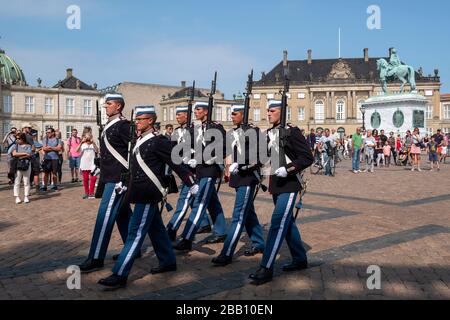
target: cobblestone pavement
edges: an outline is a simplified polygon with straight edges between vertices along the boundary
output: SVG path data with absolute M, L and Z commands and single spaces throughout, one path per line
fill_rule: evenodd
M 339 164 L 336 178 L 306 175 L 310 179 L 309 190 L 305 198 L 305 209 L 301 212 L 298 222 L 304 242 L 312 248 L 308 253 L 312 267 L 304 271 L 286 274 L 281 271 L 281 265 L 290 259 L 285 243 L 275 266 L 275 279 L 270 283 L 257 287 L 249 283 L 248 274 L 257 268 L 262 256 L 248 257 L 242 256 L 249 238 L 242 237 L 233 265 L 223 268 L 212 267 L 210 260 L 219 253 L 222 246 L 201 244 L 205 235 L 198 236 L 196 245 L 190 254 L 177 256 L 179 272 L 152 276 L 148 271 L 158 263 L 147 238 L 145 244 L 146 254 L 134 264 L 127 288 L 113 292 L 103 292 L 97 283 L 98 279 L 110 274 L 113 263 L 111 256 L 120 251 L 122 244 L 115 228 L 104 270 L 81 277 L 81 290 L 68 290 L 66 281 L 70 274 L 66 273 L 66 268 L 82 261 L 87 254 L 99 200 L 82 200 L 83 189 L 80 184 L 64 183 L 60 191 L 32 196 L 30 205 L 15 205 L 11 187 L 6 184 L 4 157 L 0 166 L 0 245 L 0 299 L 249 299 L 450 299 L 450 165 L 444 165 L 440 172 L 412 172 L 402 167 L 380 168 L 373 174 L 351 174 L 349 161 Z M 258 215 L 267 232 L 273 206 L 269 195 L 260 193 L 255 204 Z M 366 283 L 369 275 L 366 270 L 371 264 L 381 267 L 381 290 L 368 290 Z M 231 213 L 233 201 L 233 190 L 222 185 L 220 196 L 228 219 Z M 165 212 L 163 217 L 166 222 L 170 214 Z M 171 195 L 172 205 L 177 199 Z

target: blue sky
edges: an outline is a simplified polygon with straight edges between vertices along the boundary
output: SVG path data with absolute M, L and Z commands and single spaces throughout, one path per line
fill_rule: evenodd
M 449 39 L 450 23 L 448 16 L 450 5 L 446 0 L 411 1 L 401 0 L 345 0 L 337 1 L 319 0 L 313 1 L 291 0 L 266 1 L 262 0 L 234 1 L 193 0 L 189 1 L 57 0 L 0 0 L 0 46 L 22 67 L 29 83 L 35 86 L 37 77 L 43 78 L 44 85 L 51 86 L 64 77 L 66 68 L 72 67 L 76 76 L 90 84 L 96 82 L 101 88 L 124 81 L 178 85 L 182 79 L 190 82 L 195 79 L 200 86 L 208 88 L 214 71 L 219 70 L 218 87 L 230 99 L 233 93 L 244 89 L 247 75 L 252 67 L 258 80 L 262 71 L 268 71 L 282 59 L 282 51 L 287 48 L 290 60 L 305 59 L 308 48 L 313 49 L 313 58 L 335 58 L 338 54 L 338 27 L 342 30 L 342 57 L 362 57 L 364 48 L 368 46 L 370 57 L 386 56 L 389 47 L 396 46 L 402 60 L 418 69 L 421 65 L 426 74 L 433 74 L 435 67 L 440 70 L 443 92 L 450 92 L 450 43 Z M 66 27 L 67 7 L 74 4 L 81 8 L 81 30 L 70 30 Z M 381 30 L 368 30 L 366 22 L 368 18 L 367 8 L 374 4 L 381 8 Z

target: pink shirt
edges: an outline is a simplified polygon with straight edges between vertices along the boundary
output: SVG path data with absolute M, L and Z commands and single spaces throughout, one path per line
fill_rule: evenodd
M 388 145 L 387 145 L 383 147 L 383 152 L 385 156 L 390 156 L 391 151 L 391 147 Z
M 78 138 L 70 137 L 67 142 L 69 149 L 69 156 L 72 157 L 79 157 L 81 156 L 81 152 L 76 152 L 76 151 L 78 147 L 81 143 L 81 138 L 77 137 Z

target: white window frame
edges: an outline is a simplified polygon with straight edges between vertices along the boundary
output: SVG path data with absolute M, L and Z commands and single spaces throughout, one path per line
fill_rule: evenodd
M 305 119 L 305 108 L 303 107 L 299 107 L 298 110 L 298 121 L 304 121 Z
M 218 121 L 222 121 L 222 107 L 216 107 L 215 110 L 215 120 Z
M 316 100 L 314 104 L 314 118 L 316 123 L 323 123 L 325 119 L 325 105 L 323 100 Z
M 47 114 L 53 114 L 53 98 L 49 97 L 45 97 L 44 104 L 44 113 Z
M 167 107 L 164 107 L 163 110 L 163 121 L 166 122 L 167 120 L 167 115 L 168 117 L 167 112 Z
M 174 108 L 172 107 L 170 107 L 169 116 L 169 121 L 174 121 Z
M 442 110 L 443 119 L 447 120 L 450 119 L 450 104 L 444 104 Z
M 3 113 L 12 113 L 13 104 L 12 100 L 12 96 L 10 95 L 4 95 L 3 98 Z
M 256 100 L 260 100 L 261 96 L 261 94 L 253 94 L 253 99 Z
M 275 95 L 273 93 L 269 93 L 268 95 L 267 93 L 267 99 L 274 99 Z
M 68 125 L 70 126 L 66 126 L 66 139 L 69 139 L 70 138 L 72 134 L 72 130 L 76 128 L 72 125 Z
M 346 114 L 345 110 L 346 106 L 345 100 L 342 99 L 338 99 L 336 103 L 336 121 L 345 121 L 346 119 Z M 339 109 L 342 108 L 342 110 Z
M 84 99 L 83 104 L 83 115 L 88 116 L 92 116 L 92 100 L 88 99 Z
M 300 99 L 305 99 L 306 96 L 305 93 L 298 93 L 297 98 Z
M 261 112 L 260 108 L 254 108 L 253 113 L 253 121 L 256 122 L 260 122 L 261 120 L 261 115 L 260 117 Z
M 431 137 L 434 133 L 433 128 L 426 128 L 426 133 Z
M 34 113 L 35 111 L 35 101 L 33 96 L 26 96 L 25 99 L 25 113 Z
M 75 99 L 73 98 L 66 98 L 65 113 L 67 115 L 75 115 Z M 70 100 L 72 103 L 71 105 L 69 102 Z
M 3 121 L 3 137 L 6 137 L 7 134 L 10 133 L 12 126 L 12 122 L 10 121 Z

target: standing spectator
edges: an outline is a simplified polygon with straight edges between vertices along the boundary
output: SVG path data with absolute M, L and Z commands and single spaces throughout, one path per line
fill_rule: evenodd
M 394 135 L 394 132 L 390 132 L 389 136 L 388 141 L 391 151 L 392 159 L 390 156 L 390 160 L 393 159 L 395 165 L 397 162 L 397 141 Z
M 10 131 L 5 137 L 3 141 L 3 145 L 7 154 L 7 165 L 9 184 L 13 184 L 14 182 L 15 176 L 14 172 L 16 171 L 11 168 L 12 157 L 11 152 L 12 154 L 12 149 L 16 142 L 16 140 L 17 128 L 13 127 L 12 127 Z
M 444 142 L 444 135 L 443 137 L 442 132 L 439 128 L 436 134 L 431 138 L 434 139 L 437 145 L 436 144 L 437 149 L 438 161 L 441 162 L 442 158 L 443 151 L 442 149 Z
M 59 151 L 63 150 L 62 141 L 56 137 L 55 129 L 49 128 L 46 132 L 46 136 L 43 140 L 44 162 L 44 178 L 43 185 L 41 191 L 47 191 L 47 186 L 51 180 L 53 183 L 51 187 L 52 190 L 57 190 L 57 184 L 59 156 Z
M 378 130 L 374 129 L 372 132 L 372 137 L 373 137 L 375 141 L 374 158 L 374 163 L 376 167 L 377 165 L 378 154 L 380 151 L 379 144 L 380 138 Z M 382 150 L 381 151 L 382 153 Z
M 358 128 L 356 130 L 356 134 L 353 135 L 352 138 L 353 158 L 352 156 L 352 169 L 355 174 L 361 172 L 360 167 L 360 157 L 361 149 L 363 142 L 363 140 L 361 134 L 361 130 L 362 129 Z
M 374 137 L 373 138 L 372 133 L 369 129 L 369 131 L 367 131 L 367 136 L 364 140 L 364 151 L 366 159 L 366 168 L 364 172 L 374 172 L 374 152 L 376 144 Z
M 388 141 L 385 141 L 385 144 L 383 148 L 383 152 L 384 156 L 385 166 L 388 167 L 390 166 L 391 154 L 391 147 Z
M 312 153 L 313 154 L 314 154 L 314 150 L 316 145 L 316 139 L 315 130 L 313 129 L 311 129 L 310 134 L 308 136 L 307 141 L 309 146 Z
M 384 165 L 385 158 L 384 155 L 384 146 L 382 141 L 381 138 L 376 142 L 375 154 L 376 152 L 376 163 L 377 167 L 380 167 Z M 386 140 L 385 144 L 387 142 Z
M 99 150 L 95 143 L 91 134 L 87 133 L 84 137 L 80 143 L 77 148 L 77 152 L 79 152 L 81 156 L 80 161 L 80 167 L 83 177 L 83 181 L 85 192 L 83 199 L 95 199 L 94 193 L 96 180 L 96 176 L 90 174 L 94 170 L 96 166 L 94 161 Z
M 23 180 L 24 188 L 24 203 L 29 203 L 30 183 L 31 163 L 30 159 L 32 154 L 32 146 L 28 144 L 25 133 L 20 133 L 17 137 L 17 141 L 11 155 L 15 158 L 16 170 L 16 175 L 14 187 L 14 195 L 16 199 L 16 204 L 20 204 L 22 201 L 19 195 L 21 181 Z
M 325 176 L 332 176 L 331 167 L 330 157 L 334 154 L 334 149 L 336 146 L 334 138 L 330 135 L 330 131 L 329 129 L 325 129 L 325 134 L 320 138 L 319 143 L 318 149 L 323 150 L 324 160 L 326 164 L 325 169 Z
M 33 143 L 35 148 L 35 152 L 32 156 L 31 162 L 32 170 L 32 180 L 30 177 L 30 180 L 34 182 L 34 185 L 36 189 L 36 191 L 39 191 L 39 181 L 41 170 L 41 162 L 40 155 L 43 147 L 42 143 L 38 141 L 38 133 L 39 132 L 35 131 L 32 133 L 33 139 Z
M 438 145 L 435 139 L 435 136 L 432 136 L 429 142 L 428 147 L 428 152 L 430 164 L 430 171 L 433 171 L 434 167 L 435 163 L 438 171 L 440 170 L 438 158 L 438 153 L 437 149 L 438 149 L 437 145 Z
M 69 166 L 71 171 L 72 183 L 77 182 L 79 182 L 80 160 L 81 153 L 79 152 L 80 148 L 79 148 L 82 142 L 80 138 L 78 136 L 78 132 L 76 128 L 72 129 L 71 137 L 68 139 L 67 144 L 68 148 L 67 152 L 67 156 L 69 160 Z
M 449 134 L 445 135 L 444 136 L 443 134 L 444 138 L 442 145 L 442 152 L 440 161 L 444 163 L 448 155 L 449 149 L 448 150 L 449 142 Z
M 381 145 L 384 146 L 386 141 L 388 140 L 388 138 L 385 134 L 385 132 L 386 131 L 382 130 L 381 129 L 379 137 L 381 142 Z
M 165 135 L 170 141 L 171 139 L 171 137 L 173 133 L 173 125 L 171 124 L 167 124 L 165 127 Z
M 413 132 L 412 138 L 411 151 L 410 151 L 413 157 L 413 163 L 411 171 L 414 171 L 416 165 L 418 171 L 421 172 L 420 164 L 421 146 L 423 142 L 421 136 L 420 138 L 420 133 L 418 128 L 415 128 Z
M 407 152 L 408 158 L 407 156 L 408 162 L 409 164 L 412 156 L 411 151 L 412 142 L 412 138 L 411 131 L 409 130 L 407 130 L 406 135 L 404 139 L 404 140 L 403 144 Z M 411 164 L 412 166 L 412 163 Z
M 61 141 L 61 149 L 58 153 L 58 159 L 57 178 L 60 185 L 62 181 L 62 170 L 64 159 L 64 151 L 65 153 L 64 147 L 64 143 L 62 140 L 62 134 L 60 130 L 56 128 L 55 133 L 55 137 Z

